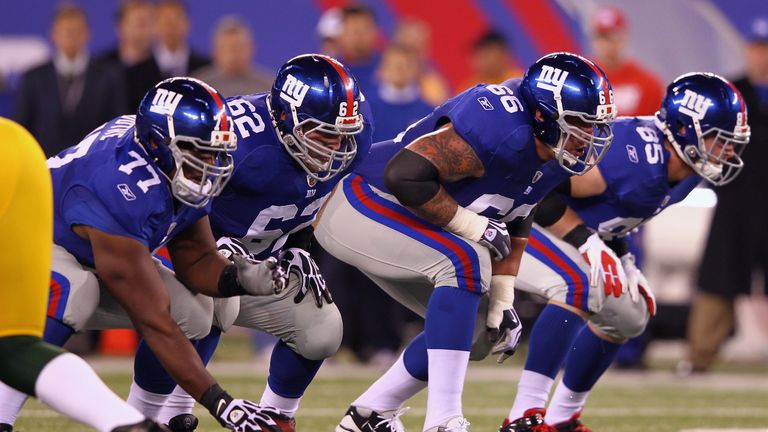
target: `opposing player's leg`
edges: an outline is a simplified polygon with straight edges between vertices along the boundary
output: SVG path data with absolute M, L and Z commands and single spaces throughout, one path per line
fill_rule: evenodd
M 355 402 L 338 427 L 339 431 L 362 430 L 360 409 L 372 414 L 365 421 L 379 420 L 386 413 L 397 414 L 407 398 L 423 387 L 420 383 L 428 377 L 428 395 L 425 431 L 448 425 L 459 430 L 467 426 L 461 410 L 463 383 L 473 338 L 480 299 L 490 278 L 490 259 L 486 250 L 440 229 L 424 223 L 384 195 L 373 191 L 353 176 L 342 181 L 342 188 L 331 197 L 314 234 L 324 248 L 339 259 L 359 268 L 397 300 L 426 318 L 423 340 L 416 339 L 390 370 Z M 392 423 L 382 422 L 380 430 L 387 430 Z M 387 392 L 387 386 L 392 386 L 400 391 Z
M 51 264 L 52 226 L 52 193 L 50 179 L 43 154 L 36 142 L 24 129 L 12 122 L 0 118 L 0 158 L 6 165 L 0 176 L 0 235 L 5 247 L 0 248 L 0 303 L 5 308 L 0 318 L 0 380 L 9 385 L 0 397 L 23 399 L 16 390 L 34 396 L 61 413 L 101 431 L 109 431 L 126 424 L 144 422 L 144 417 L 110 391 L 83 360 L 42 341 Z M 146 431 L 155 426 L 150 422 L 133 430 Z

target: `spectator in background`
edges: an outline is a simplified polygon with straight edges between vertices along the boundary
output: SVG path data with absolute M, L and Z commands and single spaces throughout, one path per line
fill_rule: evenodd
M 617 107 L 619 114 L 623 116 L 631 116 L 650 115 L 654 114 L 660 105 L 663 95 L 663 85 L 655 75 L 648 71 L 626 56 L 627 38 L 627 21 L 622 11 L 614 7 L 603 7 L 594 14 L 592 22 L 592 46 L 596 62 L 605 72 L 612 84 Z
M 405 19 L 398 24 L 392 39 L 392 43 L 411 50 L 417 55 L 420 69 L 420 83 L 422 98 L 426 101 L 434 106 L 441 104 L 450 97 L 450 90 L 445 80 L 436 70 L 430 61 L 429 49 L 431 36 L 429 27 L 422 21 L 415 19 Z
M 480 83 L 497 84 L 513 77 L 522 77 L 523 72 L 513 64 L 510 54 L 510 50 L 507 41 L 499 31 L 491 30 L 478 38 L 474 43 L 472 47 L 471 60 L 473 75 L 464 81 L 459 88 L 461 92 Z
M 107 51 L 98 57 L 99 60 L 109 62 L 118 66 L 123 72 L 126 90 L 127 105 L 132 112 L 134 107 L 138 106 L 147 90 L 144 77 L 139 74 L 128 73 L 128 68 L 148 60 L 152 55 L 152 46 L 154 39 L 154 4 L 147 0 L 124 0 L 119 6 L 116 16 L 115 32 L 117 37 L 117 43 L 115 47 Z
M 93 60 L 90 56 L 87 47 L 90 36 L 87 18 L 83 9 L 71 4 L 64 4 L 56 10 L 49 34 L 54 47 L 52 60 L 27 72 L 22 78 L 16 100 L 14 118 L 36 137 L 48 157 L 55 155 L 65 148 L 75 145 L 91 131 L 112 118 L 125 113 L 127 108 L 120 69 L 113 65 Z
M 421 68 L 420 60 L 417 53 L 400 45 L 393 44 L 388 47 L 383 54 L 377 70 L 378 85 L 369 95 L 371 107 L 376 116 L 373 143 L 392 139 L 414 122 L 429 114 L 434 107 L 421 98 L 419 75 Z
M 338 39 L 342 28 L 342 17 L 341 8 L 334 7 L 327 10 L 323 13 L 318 21 L 316 30 L 320 41 L 320 52 L 333 57 L 339 57 Z
M 127 69 L 126 74 L 136 78 L 135 89 L 132 85 L 131 92 L 139 95 L 143 95 L 163 79 L 174 76 L 185 76 L 202 67 L 210 64 L 210 60 L 202 55 L 192 51 L 188 43 L 188 37 L 190 29 L 187 7 L 182 0 L 161 0 L 155 5 L 154 17 L 156 40 L 150 58 Z M 138 106 L 140 99 L 135 102 L 134 106 Z
M 341 8 L 342 24 L 338 39 L 339 60 L 351 70 L 364 93 L 372 91 L 375 80 L 375 71 L 380 58 L 378 43 L 379 29 L 373 11 L 368 6 L 360 4 L 354 4 Z
M 218 90 L 226 97 L 268 91 L 271 87 L 273 79 L 273 74 L 262 69 L 254 67 L 252 63 L 255 52 L 255 43 L 251 30 L 243 20 L 235 16 L 225 16 L 220 19 L 216 25 L 213 36 L 212 47 L 213 64 L 198 69 L 192 75 L 206 82 Z
M 753 275 L 762 273 L 762 290 L 765 295 L 768 275 L 768 179 L 763 170 L 768 157 L 768 17 L 758 17 L 751 23 L 745 48 L 746 74 L 732 82 L 741 93 L 748 107 L 748 120 L 752 133 L 750 142 L 742 155 L 745 164 L 742 172 L 734 181 L 723 186 L 714 188 L 718 203 L 712 219 L 707 243 L 700 267 L 698 284 L 700 289 L 694 299 L 689 317 L 687 335 L 689 346 L 687 358 L 678 365 L 678 373 L 702 372 L 708 370 L 714 362 L 722 344 L 734 328 L 735 321 L 734 300 L 741 295 L 750 295 L 756 287 Z
M 99 59 L 116 62 L 125 67 L 131 66 L 146 60 L 152 55 L 152 45 L 154 38 L 154 15 L 153 4 L 146 0 L 125 0 L 120 3 L 116 16 L 115 31 L 117 39 L 116 47 L 102 54 Z

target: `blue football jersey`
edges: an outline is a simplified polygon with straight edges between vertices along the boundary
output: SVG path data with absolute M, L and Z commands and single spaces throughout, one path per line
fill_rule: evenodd
M 175 235 L 206 215 L 211 205 L 198 209 L 176 204 L 168 180 L 152 160 L 148 158 L 142 147 L 134 141 L 135 116 L 121 116 L 103 125 L 90 134 L 76 146 L 67 149 L 47 161 L 52 177 L 54 196 L 54 243 L 65 248 L 83 264 L 93 267 L 94 263 L 90 242 L 76 235 L 70 228 L 74 225 L 86 225 L 112 235 L 129 237 L 143 243 L 151 253 Z
M 670 205 L 683 200 L 700 181 L 699 176 L 691 176 L 671 186 L 668 180 L 668 168 L 669 152 L 664 146 L 664 135 L 655 125 L 653 117 L 622 117 L 612 123 L 614 139 L 611 147 L 599 165 L 599 169 L 607 184 L 606 190 L 601 195 L 585 198 L 569 198 L 568 203 L 590 227 L 599 231 L 604 238 L 610 238 L 623 236 Z
M 238 137 L 238 148 L 234 155 L 234 173 L 221 195 L 214 199 L 211 215 L 211 225 L 216 235 L 241 238 L 255 256 L 260 259 L 276 254 L 285 243 L 289 234 L 297 231 L 311 224 L 321 206 L 328 197 L 331 191 L 346 173 L 355 168 L 365 157 L 370 149 L 373 130 L 371 111 L 366 101 L 361 104 L 360 110 L 365 122 L 363 131 L 355 137 L 358 147 L 356 159 L 344 172 L 325 182 L 318 182 L 310 178 L 288 153 L 279 139 L 271 122 L 264 93 L 230 98 L 226 101 L 231 110 Z
M 357 171 L 370 185 L 386 192 L 383 177 L 385 164 L 402 148 L 419 137 L 433 131 L 450 122 L 457 134 L 470 145 L 485 167 L 485 175 L 480 178 L 469 178 L 443 185 L 447 191 L 460 205 L 485 216 L 508 222 L 518 217 L 526 217 L 539 200 L 555 186 L 570 176 L 555 160 L 544 162 L 539 158 L 536 149 L 531 115 L 519 97 L 520 79 L 512 79 L 500 85 L 481 85 L 471 88 L 440 105 L 430 114 L 410 126 L 394 140 L 375 144 L 369 157 Z

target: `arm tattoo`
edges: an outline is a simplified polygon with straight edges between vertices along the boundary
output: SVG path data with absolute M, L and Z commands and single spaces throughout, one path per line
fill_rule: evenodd
M 440 175 L 440 180 L 446 182 L 454 182 L 469 177 L 481 177 L 484 173 L 484 166 L 469 144 L 460 137 L 450 125 L 437 130 L 433 133 L 422 136 L 407 146 L 408 149 L 419 154 L 428 160 L 437 168 Z
M 438 169 L 440 182 L 453 182 L 470 177 L 481 177 L 484 173 L 484 167 L 472 148 L 449 125 L 433 133 L 421 137 L 407 146 L 409 150 L 417 153 L 428 160 Z M 423 219 L 440 226 L 444 226 L 448 224 L 455 214 L 458 205 L 453 197 L 441 186 L 437 194 L 427 202 L 417 207 L 410 207 L 410 210 Z
M 458 204 L 447 192 L 442 186 L 435 196 L 425 203 L 417 207 L 408 207 L 413 213 L 425 220 L 441 227 L 447 225 L 455 215 Z

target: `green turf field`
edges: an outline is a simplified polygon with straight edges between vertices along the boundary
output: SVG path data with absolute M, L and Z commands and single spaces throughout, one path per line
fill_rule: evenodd
M 585 423 L 596 431 L 626 432 L 635 431 L 677 431 L 693 429 L 768 431 L 768 375 L 763 372 L 720 372 L 703 377 L 680 379 L 667 372 L 657 371 L 649 374 L 609 373 L 593 395 L 584 414 Z M 298 418 L 298 429 L 302 431 L 331 431 L 348 405 L 378 374 L 376 370 L 343 364 L 332 364 L 324 368 L 305 396 Z M 465 414 L 472 423 L 471 431 L 495 431 L 508 410 L 514 393 L 514 379 L 519 373 L 521 359 L 511 365 L 497 366 L 489 362 L 472 366 L 468 376 L 464 400 Z M 218 360 L 212 369 L 225 388 L 235 396 L 258 399 L 264 386 L 264 367 L 241 362 L 231 366 Z M 16 425 L 16 431 L 60 431 L 65 432 L 84 431 L 88 429 L 61 417 L 35 401 L 26 405 Z M 130 383 L 130 362 L 125 362 L 125 373 L 114 371 L 122 368 L 96 366 L 110 387 L 125 397 Z M 402 418 L 409 431 L 421 431 L 426 396 L 422 394 L 408 404 L 413 408 Z M 222 430 L 203 409 L 197 408 L 196 412 L 202 419 L 200 431 Z

